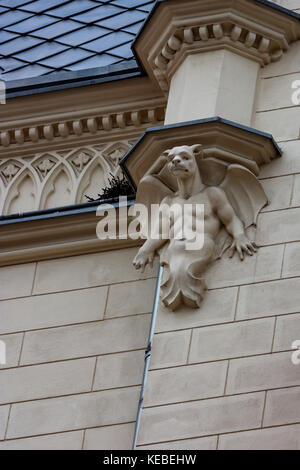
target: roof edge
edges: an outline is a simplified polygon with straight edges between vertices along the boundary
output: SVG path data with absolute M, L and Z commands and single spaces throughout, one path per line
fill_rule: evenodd
M 119 198 L 111 198 L 107 199 L 84 203 L 58 207 L 36 211 L 27 212 L 23 213 L 18 213 L 0 216 L 0 226 L 3 225 L 37 220 L 48 219 L 91 212 L 96 212 L 99 206 L 109 204 L 117 208 L 119 207 Z M 135 195 L 127 196 L 127 206 L 132 205 L 135 199 Z
M 4 82 L 6 86 L 6 98 L 9 99 L 22 96 L 78 87 L 85 86 L 130 78 L 143 75 L 143 72 L 133 59 L 124 64 L 113 64 L 108 66 L 69 72 L 55 72 L 45 76 L 41 76 L 25 79 L 21 79 Z

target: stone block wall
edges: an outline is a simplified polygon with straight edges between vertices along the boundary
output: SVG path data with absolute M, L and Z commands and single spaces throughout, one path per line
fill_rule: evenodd
M 0 339 L 6 343 L 7 363 L 0 368 L 0 449 L 96 449 L 131 448 L 144 364 L 144 353 L 148 337 L 154 292 L 156 271 L 141 276 L 131 265 L 136 249 L 126 249 L 116 251 L 0 268 Z

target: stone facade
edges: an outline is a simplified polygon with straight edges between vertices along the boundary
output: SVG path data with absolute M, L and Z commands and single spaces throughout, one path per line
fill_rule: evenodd
M 137 405 L 143 371 L 143 358 L 149 328 L 155 284 L 155 270 L 142 276 L 135 271 L 131 262 L 135 249 L 125 249 L 118 251 L 73 257 L 1 268 L 1 332 L 0 339 L 6 341 L 8 362 L 1 368 L 0 377 L 1 449 L 51 449 L 130 448 L 132 444 Z
M 293 340 L 300 340 L 300 106 L 292 103 L 292 82 L 300 79 L 300 41 L 292 44 L 281 60 L 260 69 L 252 127 L 272 135 L 283 151 L 283 156 L 263 166 L 258 176 L 271 202 L 259 215 L 257 238 L 260 248 L 257 256 L 241 261 L 224 258 L 211 266 L 207 274 L 208 291 L 200 310 L 181 309 L 172 313 L 163 306 L 159 308 L 137 449 L 300 449 L 300 367 L 291 362 Z M 131 264 L 138 248 L 134 247 L 103 250 L 95 248 L 86 254 L 49 251 L 46 257 L 24 251 L 24 260 L 5 258 L 0 269 L 0 339 L 7 344 L 7 364 L 0 367 L 0 450 L 21 449 L 130 449 L 132 445 L 158 266 L 139 274 Z M 42 142 L 33 159 L 32 147 L 34 139 L 14 144 L 1 137 L 5 147 L 0 169 L 3 210 L 5 214 L 82 202 L 84 193 L 93 193 L 96 184 L 113 169 L 109 158 L 121 143 L 123 153 L 150 123 L 157 125 L 163 121 L 164 111 L 155 115 L 151 112 L 141 119 L 134 114 L 135 123 L 118 119 L 113 139 L 109 130 L 89 124 L 92 135 L 75 135 L 70 148 L 55 126 L 55 137 Z M 282 0 L 276 3 L 300 13 L 300 0 Z M 165 96 L 158 91 L 157 107 L 164 109 Z M 13 129 L 7 122 L 10 137 Z

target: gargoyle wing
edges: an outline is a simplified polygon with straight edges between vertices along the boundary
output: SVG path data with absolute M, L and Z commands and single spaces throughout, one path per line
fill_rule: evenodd
M 258 215 L 262 208 L 268 204 L 268 199 L 261 184 L 254 174 L 249 170 L 242 166 L 237 164 L 233 164 L 228 167 L 225 179 L 220 186 L 225 192 L 230 203 L 239 219 L 243 222 L 245 230 L 253 225 L 256 226 L 257 219 Z
M 237 164 L 233 164 L 228 166 L 225 178 L 219 186 L 221 188 L 225 191 L 226 195 L 236 214 L 243 223 L 245 232 L 252 226 L 256 227 L 257 218 L 259 213 L 264 206 L 268 204 L 268 199 L 259 181 L 251 171 L 240 165 Z M 216 251 L 215 258 L 220 259 L 224 253 L 230 246 L 232 242 L 232 238 L 223 227 L 218 236 L 216 242 Z
M 151 204 L 160 204 L 165 197 L 170 195 L 174 195 L 174 191 L 162 181 L 160 180 L 159 176 L 149 175 L 145 175 L 141 180 L 138 186 L 137 194 L 136 199 L 136 204 L 142 204 L 146 207 L 148 215 L 148 223 L 147 227 L 150 227 L 151 219 Z M 145 231 L 146 224 L 143 224 L 142 220 L 142 233 L 146 236 L 146 229 Z

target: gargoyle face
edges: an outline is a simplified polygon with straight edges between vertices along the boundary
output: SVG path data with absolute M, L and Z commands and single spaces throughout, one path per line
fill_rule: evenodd
M 195 146 L 182 146 L 180 147 L 175 147 L 168 151 L 168 160 L 169 158 L 168 168 L 171 174 L 177 178 L 187 178 L 195 174 L 197 167 L 193 147 Z

